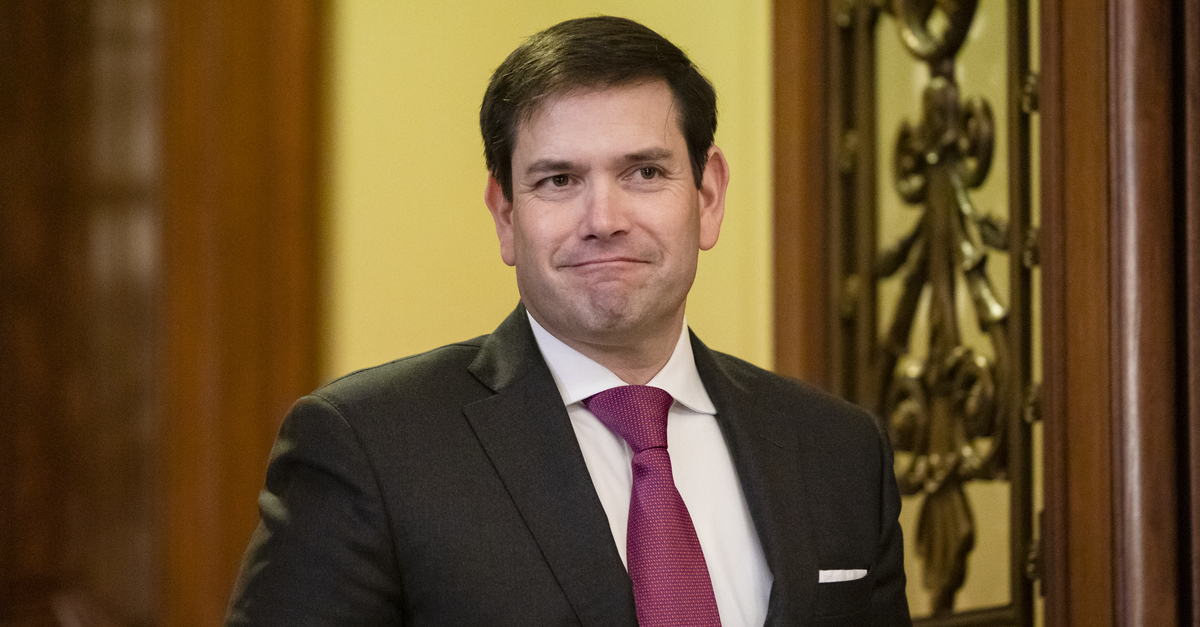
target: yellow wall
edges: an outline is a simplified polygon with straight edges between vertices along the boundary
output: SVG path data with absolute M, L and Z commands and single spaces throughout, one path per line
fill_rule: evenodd
M 724 227 L 717 248 L 701 256 L 701 267 L 688 307 L 689 322 L 709 345 L 765 366 L 771 366 L 770 185 L 770 5 L 766 0 L 493 2 L 458 0 L 435 2 L 339 0 L 332 4 L 329 122 L 328 342 L 324 371 L 329 377 L 490 331 L 518 302 L 513 272 L 501 262 L 491 220 L 481 197 L 486 177 L 477 123 L 478 108 L 489 74 L 524 37 L 563 19 L 602 13 L 626 16 L 643 22 L 684 48 L 717 87 L 720 111 L 717 141 L 729 157 L 733 172 Z

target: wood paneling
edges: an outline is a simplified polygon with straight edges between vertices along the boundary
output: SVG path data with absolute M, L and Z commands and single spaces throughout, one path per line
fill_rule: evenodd
M 319 136 L 322 2 L 194 2 L 147 0 L 17 0 L 0 4 L 0 250 L 0 391 L 8 401 L 0 434 L 0 625 L 213 625 L 221 623 L 240 557 L 257 518 L 256 498 L 275 431 L 290 401 L 318 384 L 319 309 Z
M 775 371 L 827 388 L 830 384 L 830 301 L 832 292 L 829 247 L 828 140 L 828 8 L 825 2 L 775 2 L 774 7 L 774 109 L 776 122 L 774 132 L 774 243 Z
M 288 404 L 317 384 L 315 341 L 318 332 L 317 127 L 319 40 L 319 4 L 279 0 L 266 2 L 168 3 L 165 8 L 164 161 L 164 300 L 165 480 L 165 563 L 164 622 L 173 625 L 211 625 L 220 622 L 245 545 L 257 521 L 256 496 L 262 484 L 266 457 Z
M 8 400 L 0 443 L 0 624 L 32 625 L 68 621 L 80 614 L 114 616 L 130 624 L 151 623 L 157 597 L 148 582 L 155 572 L 152 501 L 154 442 L 146 419 L 156 391 L 146 385 L 155 341 L 149 307 L 154 288 L 154 268 L 135 264 L 128 235 L 140 233 L 137 219 L 152 191 L 138 174 L 131 141 L 110 142 L 105 132 L 122 126 L 153 78 L 128 74 L 128 68 L 154 53 L 113 20 L 112 2 L 22 1 L 2 4 L 0 103 L 0 220 L 6 227 L 0 235 L 0 354 L 4 359 L 0 390 Z
M 72 140 L 87 127 L 80 106 L 64 106 L 68 90 L 87 86 L 76 79 L 86 58 L 86 39 L 77 36 L 87 23 L 73 23 L 78 7 L 27 0 L 0 3 L 0 156 L 0 287 L 0 392 L 5 399 L 4 428 L 0 430 L 0 625 L 25 621 L 32 625 L 49 624 L 52 595 L 68 580 L 71 565 L 64 547 L 71 530 L 63 524 L 52 524 L 66 508 L 70 493 L 66 486 L 62 432 L 71 403 L 60 387 L 81 368 L 71 349 L 81 336 L 74 291 L 46 281 L 46 277 L 74 277 L 78 267 L 64 252 L 78 242 L 79 233 L 70 216 L 78 205 L 82 178 L 73 164 Z

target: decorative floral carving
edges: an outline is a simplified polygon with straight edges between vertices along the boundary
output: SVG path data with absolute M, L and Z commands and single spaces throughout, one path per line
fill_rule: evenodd
M 904 122 L 897 133 L 893 163 L 895 192 L 907 203 L 922 206 L 922 216 L 913 230 L 877 256 L 875 272 L 877 281 L 902 273 L 902 287 L 888 331 L 882 342 L 878 366 L 879 384 L 894 446 L 907 462 L 897 473 L 903 494 L 922 494 L 916 533 L 917 553 L 924 563 L 923 584 L 932 593 L 934 615 L 951 614 L 955 596 L 965 580 L 967 556 L 974 546 L 975 522 L 963 485 L 970 480 L 1003 478 L 1005 472 L 1006 422 L 1022 412 L 1020 385 L 1013 378 L 1005 322 L 1008 312 L 999 299 L 986 272 L 989 248 L 1004 249 L 1006 226 L 977 213 L 969 192 L 984 183 L 993 157 L 994 123 L 991 107 L 985 99 L 961 99 L 954 73 L 954 59 L 970 27 L 976 6 L 975 0 L 895 0 L 892 5 L 903 43 L 912 55 L 929 64 L 931 78 L 923 93 L 921 119 L 915 126 Z M 963 344 L 955 293 L 961 282 L 970 295 L 976 325 L 991 340 L 991 358 Z M 927 321 L 930 336 L 924 351 L 913 351 L 910 344 L 921 295 L 928 287 L 930 302 Z

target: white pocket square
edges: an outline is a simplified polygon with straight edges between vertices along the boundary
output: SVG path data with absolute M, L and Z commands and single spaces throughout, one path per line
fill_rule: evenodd
M 866 576 L 868 571 L 865 569 L 858 569 L 838 570 L 819 570 L 819 583 L 828 583 L 850 581 L 860 579 Z

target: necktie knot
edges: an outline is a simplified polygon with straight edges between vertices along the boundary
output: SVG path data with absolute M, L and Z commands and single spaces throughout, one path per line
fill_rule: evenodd
M 628 385 L 609 389 L 585 399 L 582 404 L 610 429 L 618 433 L 630 446 L 636 454 L 650 448 L 667 448 L 667 417 L 674 398 L 669 393 L 659 388 L 642 385 Z

